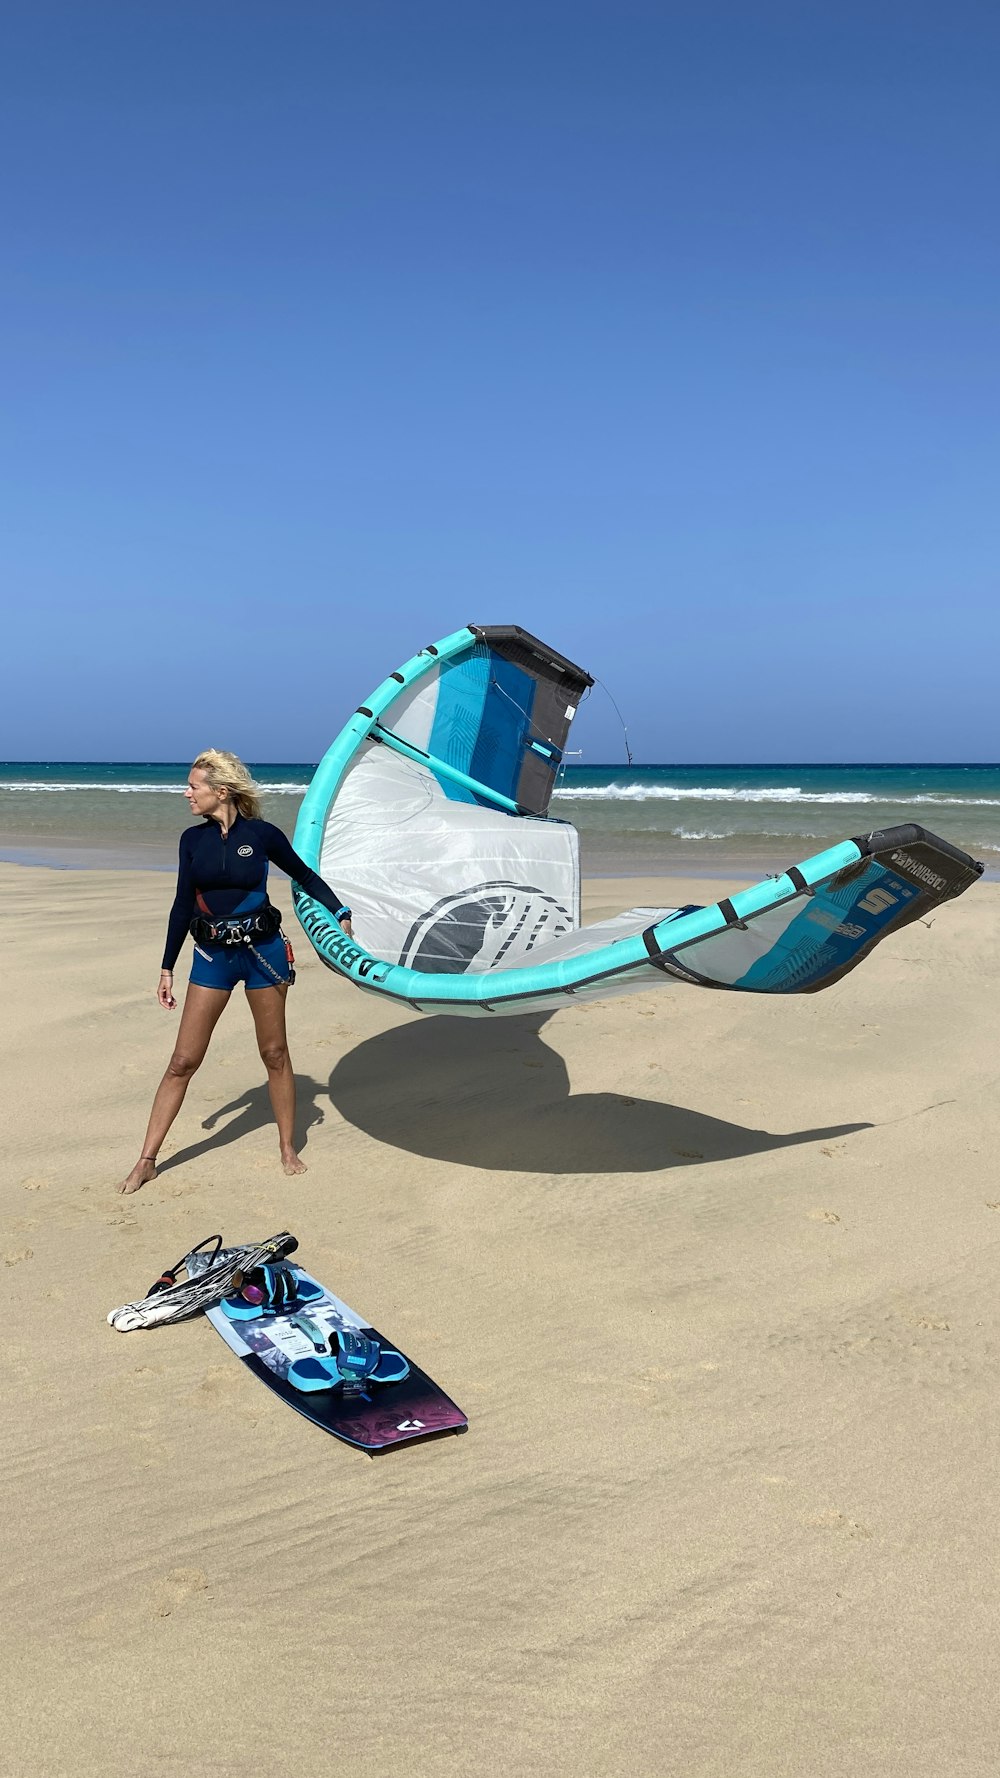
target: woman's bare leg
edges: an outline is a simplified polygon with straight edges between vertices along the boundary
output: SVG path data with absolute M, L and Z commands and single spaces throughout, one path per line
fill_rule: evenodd
M 296 1100 L 295 1083 L 287 1046 L 285 1022 L 285 1002 L 287 987 L 249 989 L 247 995 L 255 1025 L 259 1051 L 268 1073 L 269 1092 L 278 1130 L 281 1158 L 284 1171 L 289 1176 L 303 1173 L 307 1170 L 294 1145 L 294 1131 Z
M 127 1177 L 117 1188 L 122 1193 L 134 1193 L 156 1176 L 155 1159 L 184 1099 L 191 1078 L 203 1060 L 216 1024 L 230 997 L 229 991 L 188 984 L 175 1049 L 155 1095 L 140 1159 Z

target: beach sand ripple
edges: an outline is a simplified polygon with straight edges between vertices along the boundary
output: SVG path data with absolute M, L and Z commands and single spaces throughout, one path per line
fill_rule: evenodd
M 4 1519 L 16 1532 L 0 1581 L 5 1634 L 3 1772 L 243 1778 L 251 1765 L 281 1778 L 331 1765 L 346 1778 L 443 1778 L 508 1771 L 516 1778 L 872 1778 L 940 1778 L 995 1770 L 997 1601 L 995 1388 L 1000 1329 L 997 1289 L 998 888 L 987 884 L 903 935 L 827 994 L 781 1002 L 688 990 L 484 1026 L 395 1012 L 331 979 L 304 944 L 289 1016 L 309 1174 L 293 1183 L 282 1177 L 248 1015 L 234 997 L 164 1155 L 160 1178 L 122 1207 L 112 1187 L 132 1161 L 176 1025 L 153 1000 L 169 887 L 154 873 L 57 873 L 6 866 L 3 1197 L 6 1318 Z M 470 1414 L 469 1434 L 370 1462 L 301 1422 L 242 1370 L 203 1321 L 120 1337 L 104 1317 L 202 1236 L 257 1237 L 290 1223 L 312 1268 L 423 1362 Z M 635 902 L 715 899 L 720 885 L 600 881 L 587 890 L 591 918 Z

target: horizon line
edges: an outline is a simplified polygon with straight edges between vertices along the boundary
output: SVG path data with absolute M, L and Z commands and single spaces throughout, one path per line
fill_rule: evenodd
M 958 759 L 832 760 L 787 759 L 744 760 L 722 759 L 714 761 L 703 760 L 593 761 L 564 760 L 560 768 L 565 771 L 679 769 L 788 769 L 794 767 L 829 769 L 879 769 L 961 767 L 968 769 L 1000 770 L 1000 761 Z M 0 768 L 36 766 L 183 767 L 191 762 L 176 759 L 36 758 L 26 759 L 0 759 Z M 259 760 L 254 762 L 256 769 L 303 767 L 316 770 L 320 760 Z

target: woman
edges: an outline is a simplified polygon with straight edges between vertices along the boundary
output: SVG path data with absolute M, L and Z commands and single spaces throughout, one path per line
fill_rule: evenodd
M 188 929 L 194 938 L 194 957 L 174 1052 L 155 1096 L 141 1156 L 118 1190 L 132 1194 L 156 1176 L 156 1157 L 184 1099 L 190 1079 L 203 1060 L 214 1029 L 234 987 L 243 980 L 254 1021 L 260 1054 L 267 1070 L 270 1098 L 278 1129 L 282 1166 L 288 1176 L 306 1172 L 294 1145 L 295 1087 L 286 1041 L 285 996 L 293 978 L 290 949 L 280 932 L 280 917 L 267 899 L 267 864 L 272 861 L 333 914 L 350 937 L 351 912 L 321 878 L 301 860 L 280 830 L 261 819 L 257 790 L 245 765 L 233 754 L 212 749 L 199 754 L 190 771 L 185 793 L 191 812 L 203 818 L 203 825 L 186 829 L 181 836 L 177 890 L 170 915 L 157 999 L 165 1010 L 174 1010 L 173 968 Z

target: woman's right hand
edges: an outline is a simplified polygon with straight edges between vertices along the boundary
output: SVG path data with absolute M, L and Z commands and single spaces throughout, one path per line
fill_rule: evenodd
M 171 971 L 162 970 L 157 990 L 157 998 L 160 1005 L 166 1010 L 174 1010 L 177 1005 L 172 990 L 173 975 Z

